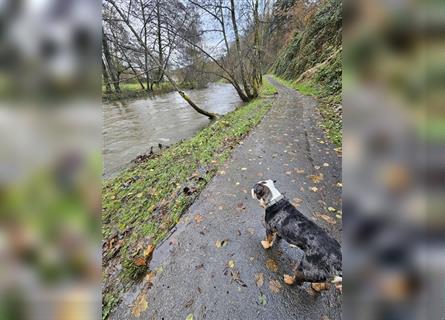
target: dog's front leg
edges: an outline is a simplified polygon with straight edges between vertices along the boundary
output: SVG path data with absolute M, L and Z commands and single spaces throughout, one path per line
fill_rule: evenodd
M 269 249 L 273 244 L 275 236 L 275 234 L 270 228 L 266 228 L 266 239 L 262 241 L 261 242 L 262 245 L 264 249 Z

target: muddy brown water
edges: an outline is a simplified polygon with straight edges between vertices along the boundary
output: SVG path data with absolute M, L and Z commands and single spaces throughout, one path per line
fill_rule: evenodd
M 156 153 L 158 149 L 158 144 L 169 145 L 191 137 L 211 122 L 208 118 L 195 112 L 175 91 L 164 95 L 125 101 L 117 101 L 109 102 L 103 105 L 103 144 L 104 178 L 111 178 L 130 165 L 132 160 L 150 150 L 151 145 Z M 213 83 L 204 89 L 194 90 L 187 90 L 187 94 L 200 106 L 206 110 L 220 114 L 224 114 L 233 110 L 242 103 L 233 87 L 229 84 Z

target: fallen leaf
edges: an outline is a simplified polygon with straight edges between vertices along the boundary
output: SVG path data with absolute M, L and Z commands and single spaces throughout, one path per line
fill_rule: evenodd
M 132 309 L 132 314 L 136 317 L 140 317 L 140 314 L 148 308 L 148 302 L 146 301 L 145 294 L 147 293 L 143 292 L 138 296 L 138 297 L 136 300 L 134 305 Z
M 259 303 L 260 305 L 264 305 L 268 302 L 266 302 L 266 299 L 265 295 L 261 294 L 259 296 Z
M 327 222 L 331 224 L 336 224 L 336 220 L 333 218 L 327 215 L 323 214 L 315 213 L 314 216 L 318 218 L 320 218 Z
M 247 231 L 252 235 L 256 234 L 255 233 L 255 229 L 251 228 L 248 228 Z
M 147 274 L 144 279 L 147 283 L 151 283 L 155 276 L 155 273 L 154 272 L 151 272 L 147 273 Z
M 308 189 L 314 192 L 317 192 L 318 190 L 318 188 L 314 186 L 315 187 L 311 187 Z
M 150 243 L 144 251 L 143 254 L 145 258 L 149 258 L 152 254 L 155 248 L 155 246 L 151 244 Z
M 322 181 L 324 176 L 322 175 L 324 174 L 320 173 L 317 175 L 312 175 L 308 177 L 312 180 L 313 183 L 318 183 Z
M 238 182 L 235 183 L 237 186 L 241 184 Z
M 247 286 L 244 282 L 240 277 L 240 273 L 237 271 L 231 270 L 230 272 L 231 276 L 231 280 L 235 282 L 241 286 L 243 287 L 247 287 Z
M 341 219 L 342 217 L 342 216 L 337 214 L 336 217 L 336 218 Z
M 323 163 L 324 168 L 325 167 L 328 167 L 330 165 L 327 163 Z
M 233 260 L 229 260 L 228 263 L 229 268 L 234 268 L 235 266 L 235 262 Z
M 189 316 L 188 314 L 185 320 L 193 320 L 193 314 L 189 314 Z
M 223 206 L 218 206 L 219 211 L 220 210 L 223 210 Z
M 291 175 L 293 173 L 290 171 L 286 171 L 287 176 L 288 175 Z
M 184 305 L 185 308 L 189 308 L 194 302 L 194 300 L 192 297 L 191 299 L 187 301 Z
M 302 174 L 306 171 L 304 169 L 298 168 L 296 169 L 295 169 L 298 174 Z
M 203 217 L 199 214 L 196 214 L 194 217 L 195 222 L 199 224 L 200 223 L 203 221 Z
M 222 240 L 217 240 L 215 244 L 216 247 L 219 248 L 223 247 L 227 244 L 228 240 L 226 239 Z
M 225 175 L 225 171 L 223 169 L 221 172 L 220 170 L 220 175 Z
M 240 169 L 242 170 L 240 171 L 246 171 L 248 169 L 244 167 Z
M 263 273 L 259 273 L 255 274 L 255 280 L 256 284 L 258 287 L 262 287 L 262 286 L 264 282 L 264 277 Z
M 298 198 L 294 198 L 292 199 L 292 203 L 295 207 L 299 207 L 301 202 L 304 200 Z
M 138 198 L 141 198 L 143 195 L 143 193 L 139 193 L 135 196 Z
M 241 211 L 246 209 L 246 205 L 245 207 L 244 203 L 241 202 L 237 204 L 237 206 L 236 210 L 239 212 L 241 212 Z
M 277 293 L 279 292 L 282 287 L 282 286 L 278 280 L 271 280 L 269 283 L 269 288 L 272 292 Z
M 146 263 L 146 259 L 142 257 L 137 257 L 134 261 L 135 265 L 138 266 L 144 266 Z
M 328 211 L 333 212 L 337 211 L 336 210 L 336 209 L 332 207 L 328 207 Z
M 340 182 L 338 182 L 337 185 L 338 187 L 342 187 L 342 183 Z
M 315 166 L 313 167 L 317 170 L 320 169 L 320 166 Z
M 266 267 L 270 270 L 274 272 L 277 272 L 278 271 L 278 267 L 277 263 L 273 260 L 272 259 L 268 259 L 266 262 Z

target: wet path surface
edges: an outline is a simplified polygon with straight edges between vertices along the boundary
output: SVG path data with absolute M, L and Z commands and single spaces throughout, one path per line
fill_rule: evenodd
M 260 242 L 265 236 L 263 224 L 264 212 L 250 196 L 250 188 L 257 181 L 270 178 L 278 180 L 276 187 L 304 213 L 326 229 L 337 239 L 341 241 L 341 212 L 333 212 L 332 208 L 341 210 L 341 159 L 317 125 L 316 101 L 269 79 L 277 87 L 279 93 L 272 108 L 263 120 L 235 150 L 232 157 L 209 184 L 196 201 L 183 216 L 172 234 L 155 251 L 149 268 L 157 272 L 151 284 L 145 280 L 125 294 L 123 301 L 112 315 L 111 319 L 136 319 L 138 302 L 146 300 L 148 307 L 138 315 L 140 319 L 184 319 L 191 313 L 195 319 L 332 319 L 341 319 L 341 294 L 333 288 L 318 295 L 311 295 L 306 286 L 287 286 L 282 279 L 283 273 L 289 273 L 301 256 L 299 249 L 290 247 L 284 240 L 267 251 L 263 249 Z

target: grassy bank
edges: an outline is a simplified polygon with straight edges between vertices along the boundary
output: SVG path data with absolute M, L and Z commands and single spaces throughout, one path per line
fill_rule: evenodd
M 159 84 L 154 84 L 153 91 L 149 92 L 142 89 L 139 83 L 123 83 L 120 85 L 121 93 L 116 93 L 114 92 L 109 94 L 105 93 L 105 86 L 102 87 L 102 100 L 108 102 L 106 101 L 111 101 L 137 98 L 144 97 L 152 95 L 156 95 L 163 94 L 174 91 L 173 86 L 168 82 L 164 82 Z M 192 89 L 196 88 L 196 84 L 192 83 L 181 83 L 181 89 Z
M 318 109 L 322 117 L 322 122 L 320 125 L 325 131 L 327 136 L 336 147 L 341 147 L 342 143 L 342 116 L 335 111 L 335 107 L 342 103 L 341 95 L 339 91 L 333 92 L 324 86 L 313 82 L 313 81 L 302 82 L 298 83 L 283 79 L 273 75 L 274 78 L 281 83 L 298 91 L 304 95 L 316 97 L 319 102 Z
M 152 248 L 165 238 L 170 230 L 215 174 L 219 166 L 229 158 L 233 149 L 254 126 L 258 124 L 271 106 L 270 100 L 260 97 L 213 122 L 210 126 L 202 130 L 191 139 L 175 145 L 167 149 L 156 158 L 148 160 L 128 169 L 115 178 L 105 181 L 103 187 L 102 213 L 103 231 L 103 317 L 107 316 L 119 299 L 120 292 L 128 285 L 147 273 Z M 266 80 L 261 91 L 262 96 L 270 95 L 277 91 Z

